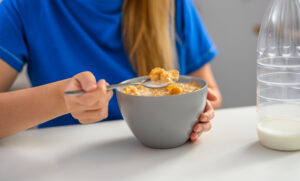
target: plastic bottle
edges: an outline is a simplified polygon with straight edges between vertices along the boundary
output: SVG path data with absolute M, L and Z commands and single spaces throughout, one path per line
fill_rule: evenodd
M 272 0 L 268 9 L 262 22 L 257 45 L 257 110 L 259 120 L 257 124 L 257 132 L 261 143 L 267 147 L 278 150 L 300 150 L 300 0 Z

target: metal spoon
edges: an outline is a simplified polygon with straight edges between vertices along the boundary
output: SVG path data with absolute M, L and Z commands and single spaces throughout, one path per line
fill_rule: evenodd
M 141 85 L 148 88 L 156 89 L 163 88 L 169 85 L 171 83 L 163 83 L 156 81 L 152 81 L 150 80 L 152 79 L 148 78 L 144 80 L 139 82 L 132 82 L 115 84 L 107 86 L 107 90 L 110 90 L 125 86 L 130 85 Z M 65 91 L 64 94 L 69 95 L 81 95 L 85 93 L 85 91 L 81 90 L 77 90 L 73 91 Z

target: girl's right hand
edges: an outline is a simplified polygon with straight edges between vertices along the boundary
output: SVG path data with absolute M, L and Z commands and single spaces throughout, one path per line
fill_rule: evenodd
M 91 72 L 83 72 L 76 75 L 70 79 L 64 91 L 84 90 L 86 93 L 82 95 L 75 96 L 69 95 L 64 95 L 65 103 L 67 109 L 69 113 L 71 113 L 74 118 L 79 120 L 80 123 L 85 124 L 90 123 L 97 122 L 104 119 L 108 117 L 108 105 L 113 93 L 111 90 L 107 91 L 106 87 L 108 84 L 103 78 L 97 82 L 94 76 Z

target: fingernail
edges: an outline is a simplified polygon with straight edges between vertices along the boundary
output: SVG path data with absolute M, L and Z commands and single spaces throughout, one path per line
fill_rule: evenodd
M 197 137 L 197 134 L 193 134 L 192 137 L 194 141 Z
M 202 127 L 198 127 L 196 131 L 197 132 L 201 132 L 203 128 Z
M 208 121 L 207 117 L 205 117 L 200 120 L 203 122 L 207 122 Z
M 85 90 L 88 91 L 95 89 L 97 86 L 93 83 L 89 83 L 85 86 Z

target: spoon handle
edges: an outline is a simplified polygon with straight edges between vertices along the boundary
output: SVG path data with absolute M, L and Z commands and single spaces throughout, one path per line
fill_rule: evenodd
M 125 86 L 132 84 L 130 83 L 121 83 L 117 84 L 114 84 L 107 86 L 107 90 L 110 90 Z
M 124 86 L 132 84 L 133 83 L 121 83 L 117 84 L 114 84 L 107 86 L 107 90 L 111 90 Z M 64 94 L 67 95 L 72 95 L 76 96 L 81 95 L 85 93 L 85 91 L 81 90 L 77 90 L 73 91 L 65 91 Z
M 64 94 L 66 95 L 70 95 L 75 96 L 82 95 L 86 92 L 82 90 L 76 90 L 74 91 L 65 91 Z

